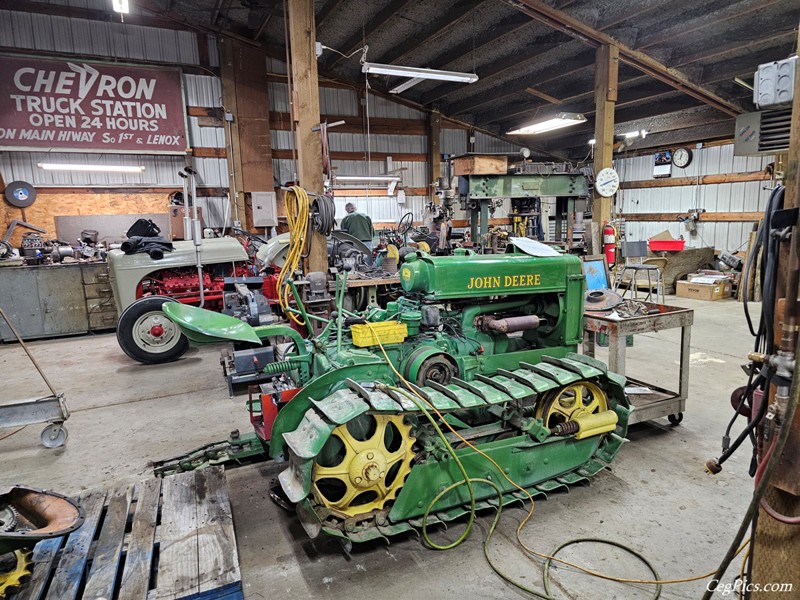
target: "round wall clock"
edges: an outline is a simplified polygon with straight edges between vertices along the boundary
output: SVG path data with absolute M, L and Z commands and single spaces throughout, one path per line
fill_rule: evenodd
M 619 188 L 620 180 L 617 171 L 613 168 L 609 167 L 601 170 L 596 177 L 594 187 L 599 195 L 605 197 L 610 197 L 614 195 Z
M 692 150 L 686 147 L 678 147 L 672 154 L 672 164 L 680 168 L 685 168 L 691 163 L 693 156 Z

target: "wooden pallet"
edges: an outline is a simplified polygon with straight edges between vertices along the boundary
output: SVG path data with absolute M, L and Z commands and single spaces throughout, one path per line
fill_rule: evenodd
M 34 565 L 30 579 L 11 596 L 11 600 L 241 600 L 243 593 L 234 530 L 225 474 L 222 467 L 214 467 L 158 479 L 146 480 L 136 486 L 122 486 L 111 491 L 95 490 L 82 494 L 79 500 L 85 512 L 85 524 L 69 536 L 40 542 L 34 549 L 32 558 Z

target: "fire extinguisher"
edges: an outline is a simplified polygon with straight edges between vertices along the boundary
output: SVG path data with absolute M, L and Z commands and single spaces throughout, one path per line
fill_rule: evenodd
M 603 251 L 606 257 L 607 262 L 610 268 L 615 264 L 616 238 L 616 233 L 614 227 L 610 224 L 606 222 L 603 228 Z

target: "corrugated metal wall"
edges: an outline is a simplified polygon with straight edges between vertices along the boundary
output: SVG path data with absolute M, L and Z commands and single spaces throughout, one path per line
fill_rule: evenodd
M 618 211 L 624 213 L 682 213 L 694 208 L 702 208 L 709 212 L 754 212 L 763 211 L 770 192 L 765 188 L 769 182 L 756 181 L 736 183 L 621 190 L 618 194 L 617 203 Z M 675 237 L 683 236 L 688 247 L 699 247 L 710 246 L 722 251 L 734 251 L 745 245 L 754 223 L 726 223 L 698 222 L 696 235 L 691 235 L 682 222 L 638 222 L 630 221 L 625 224 L 628 240 L 644 240 L 666 229 Z M 682 169 L 672 166 L 671 177 L 695 177 L 702 175 L 758 171 L 762 170 L 775 159 L 771 156 L 742 157 L 733 155 L 733 144 L 695 149 L 693 159 L 688 168 Z M 615 165 L 622 181 L 653 180 L 654 157 L 650 155 L 616 160 Z
M 140 60 L 195 65 L 199 64 L 199 57 L 197 36 L 194 32 L 164 29 L 114 22 L 106 22 L 39 14 L 0 10 L 0 45 L 14 48 L 113 58 L 132 61 Z M 108 11 L 108 4 L 102 9 Z
M 29 50 L 42 50 L 61 53 L 65 55 L 77 54 L 132 62 L 143 61 L 158 63 L 199 65 L 198 36 L 194 32 L 154 28 L 124 23 L 95 21 L 49 15 L 0 10 L 0 46 Z M 181 187 L 177 172 L 188 161 L 184 156 L 150 156 L 77 153 L 43 153 L 9 152 L 0 156 L 0 166 L 5 181 L 23 180 L 42 186 L 106 186 Z M 221 83 L 217 76 L 184 74 L 182 79 L 186 106 L 221 107 Z M 44 171 L 36 166 L 38 162 L 87 163 L 110 165 L 142 165 L 147 168 L 142 174 L 69 172 Z M 198 117 L 187 117 L 187 132 L 190 146 L 220 148 L 225 146 L 225 133 L 222 127 L 200 127 Z M 204 187 L 228 187 L 226 159 L 204 158 L 193 160 Z M 106 11 L 110 5 L 104 0 L 62 0 L 49 3 Z M 216 41 L 213 36 L 206 36 L 212 66 L 219 65 Z
M 112 21 L 100 21 L 0 10 L 0 46 L 25 50 L 42 50 L 69 55 L 80 55 L 124 61 L 192 65 L 199 65 L 198 35 L 194 32 L 155 28 Z M 8 152 L 0 154 L 0 169 L 6 181 L 25 180 L 39 186 L 67 186 L 180 187 L 181 181 L 176 172 L 188 161 L 184 156 L 153 156 L 76 153 Z M 393 221 L 409 210 L 421 216 L 425 196 L 408 196 L 402 205 L 393 197 L 356 198 L 362 210 L 370 212 L 376 221 Z M 215 76 L 183 74 L 186 106 L 221 107 L 221 81 Z M 369 140 L 369 151 L 384 153 L 425 154 L 428 148 L 425 135 L 372 135 Z M 322 114 L 359 116 L 359 98 L 355 89 L 322 87 L 320 91 L 320 106 Z M 141 174 L 43 171 L 36 163 L 49 162 L 142 165 L 146 170 Z M 367 110 L 371 118 L 424 120 L 424 112 L 370 93 Z M 187 131 L 192 147 L 225 148 L 225 130 L 221 127 L 201 127 L 198 117 L 187 117 Z M 228 188 L 227 159 L 203 158 L 194 160 L 201 186 Z M 392 170 L 399 169 L 403 187 L 426 188 L 430 182 L 426 162 L 421 161 L 393 161 Z M 367 152 L 367 140 L 364 134 L 334 132 L 330 134 L 331 151 Z M 385 161 L 333 161 L 339 174 L 381 174 L 388 171 Z M 467 151 L 467 130 L 443 128 L 440 141 L 443 154 L 461 154 Z M 270 111 L 289 112 L 288 86 L 284 83 L 269 82 Z M 478 132 L 475 149 L 482 152 L 516 151 L 518 147 Z M 108 12 L 109 0 L 44 0 L 48 3 Z M 295 178 L 291 159 L 274 159 L 276 180 L 284 182 Z M 292 149 L 293 141 L 290 131 L 272 131 L 272 144 L 274 149 Z M 223 214 L 224 198 L 198 201 L 206 205 L 212 225 Z M 267 70 L 274 74 L 286 74 L 285 62 L 268 57 Z M 214 36 L 207 36 L 211 66 L 219 66 L 219 57 Z M 337 197 L 337 211 L 341 217 L 347 197 L 340 193 Z M 133 2 L 131 8 L 134 13 L 140 12 Z

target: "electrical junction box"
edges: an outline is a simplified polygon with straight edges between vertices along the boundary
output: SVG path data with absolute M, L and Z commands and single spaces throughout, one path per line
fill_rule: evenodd
M 759 109 L 790 105 L 793 99 L 794 79 L 796 71 L 797 55 L 787 59 L 759 65 L 758 69 L 754 76 L 753 102 Z
M 253 221 L 253 225 L 257 227 L 274 227 L 278 225 L 276 201 L 276 193 L 274 192 L 252 192 L 251 197 L 252 201 Z

